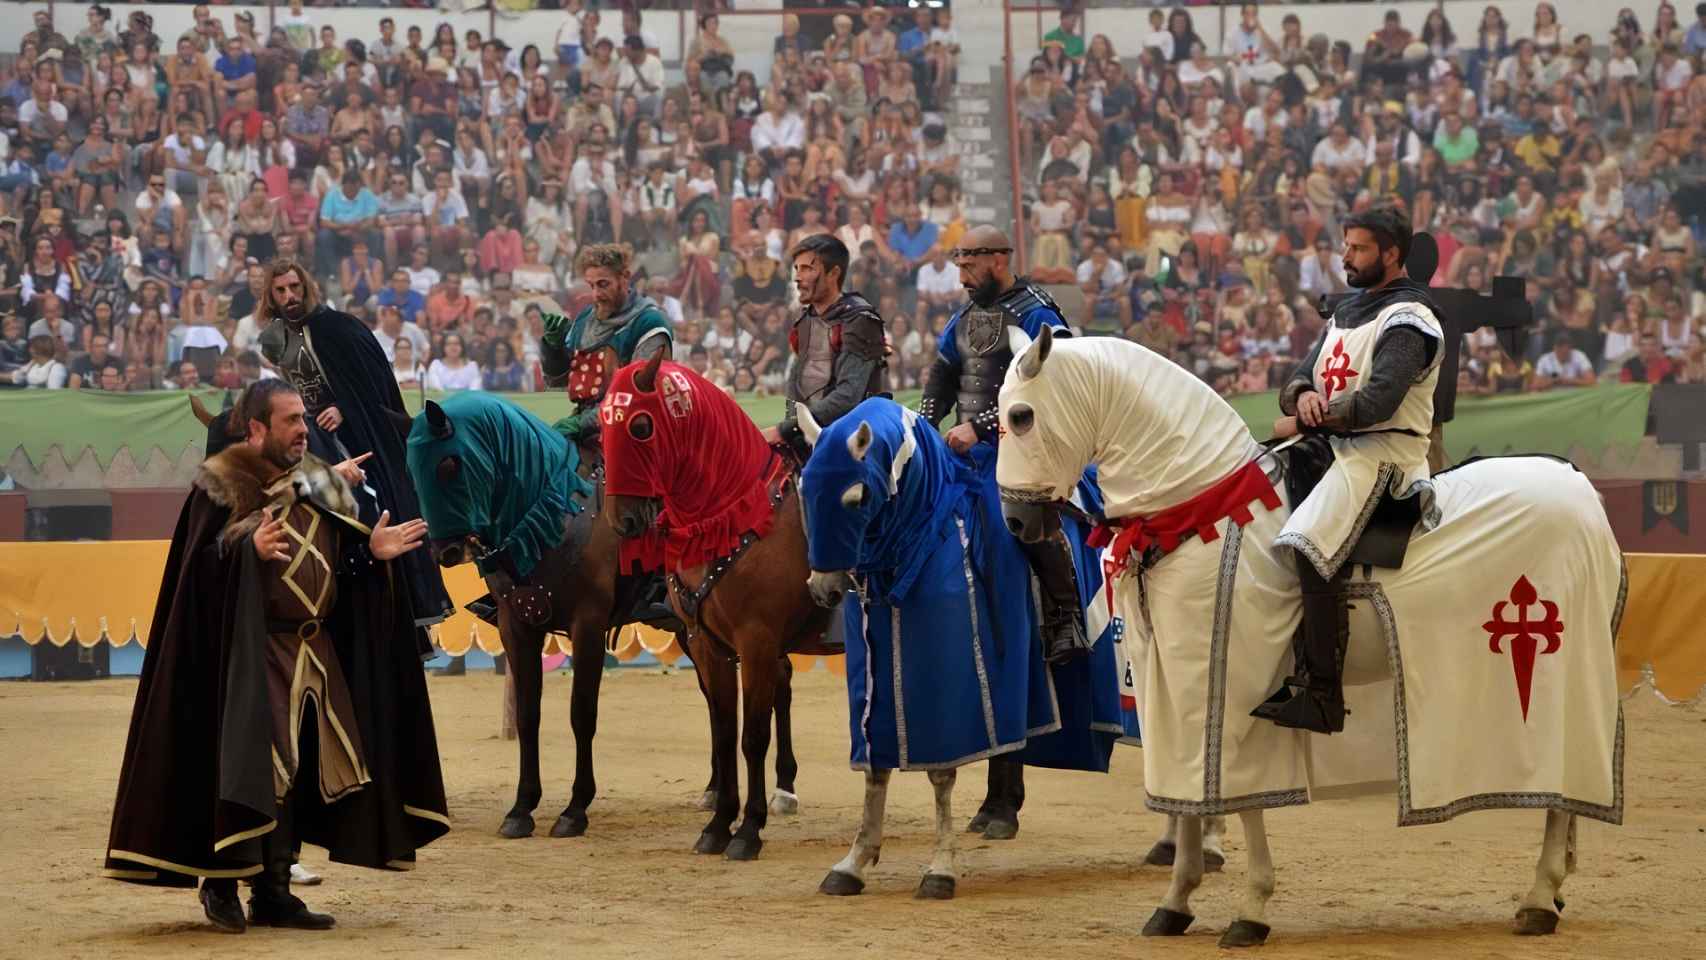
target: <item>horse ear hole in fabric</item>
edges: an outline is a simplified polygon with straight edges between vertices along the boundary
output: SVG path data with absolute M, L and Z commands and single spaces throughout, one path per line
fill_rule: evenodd
M 461 466 L 459 458 L 453 454 L 440 459 L 436 469 L 436 475 L 439 483 L 449 485 L 456 481 L 460 473 Z
M 861 482 L 856 482 L 848 487 L 841 496 L 840 500 L 843 506 L 852 509 L 856 509 L 864 503 L 865 485 Z
M 1035 341 L 1020 358 L 1020 372 L 1027 380 L 1038 375 L 1052 348 L 1053 337 L 1052 327 L 1044 325 Z
M 803 437 L 808 445 L 814 447 L 822 429 L 804 403 L 796 404 L 797 421 Z
M 847 440 L 848 451 L 855 461 L 863 461 L 873 441 L 874 435 L 869 421 L 861 421 L 860 426 Z
M 637 412 L 629 419 L 627 428 L 630 435 L 634 440 L 641 442 L 648 442 L 654 436 L 654 426 L 651 416 L 644 412 Z
M 1031 430 L 1035 422 L 1035 413 L 1033 408 L 1026 404 L 1013 405 L 1008 414 L 1009 424 L 1009 431 L 1017 436 L 1022 436 Z

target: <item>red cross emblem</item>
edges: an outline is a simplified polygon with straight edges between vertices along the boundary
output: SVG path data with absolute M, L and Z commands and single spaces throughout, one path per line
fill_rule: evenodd
M 1320 375 L 1324 389 L 1324 400 L 1330 402 L 1335 392 L 1344 389 L 1350 379 L 1358 376 L 1359 372 L 1351 368 L 1350 359 L 1344 348 L 1344 340 L 1336 341 L 1334 349 Z
M 666 373 L 659 386 L 667 412 L 675 419 L 686 419 L 692 411 L 691 382 L 681 372 L 672 370 Z
M 1253 47 L 1249 47 L 1239 56 L 1245 61 L 1246 65 L 1253 65 L 1258 58 L 1258 51 Z
M 1521 576 L 1512 587 L 1509 600 L 1498 601 L 1492 611 L 1492 618 L 1482 626 L 1490 635 L 1490 652 L 1502 655 L 1501 640 L 1509 636 L 1510 655 L 1523 716 L 1526 723 L 1536 655 L 1554 654 L 1561 646 L 1564 623 L 1558 619 L 1558 606 L 1553 602 L 1539 599 L 1537 591 L 1525 576 Z M 1503 619 L 1506 605 L 1517 607 L 1517 617 L 1514 621 Z M 1528 609 L 1538 604 L 1544 615 L 1535 621 L 1529 618 Z M 1546 641 L 1545 649 L 1538 649 L 1541 638 Z

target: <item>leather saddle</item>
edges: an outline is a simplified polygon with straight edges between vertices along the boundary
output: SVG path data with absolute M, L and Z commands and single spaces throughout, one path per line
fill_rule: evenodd
M 1398 498 L 1383 490 L 1368 521 L 1345 561 L 1346 568 L 1356 565 L 1386 569 L 1401 569 L 1415 526 L 1421 518 L 1421 503 L 1418 497 Z M 1297 505 L 1312 492 L 1333 462 L 1334 456 L 1331 445 L 1325 436 L 1307 436 L 1280 454 L 1285 460 L 1284 480 L 1290 502 Z

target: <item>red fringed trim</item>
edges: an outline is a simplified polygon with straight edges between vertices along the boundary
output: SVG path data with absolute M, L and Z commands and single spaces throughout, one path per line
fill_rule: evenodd
M 680 526 L 667 517 L 663 538 L 663 560 L 665 568 L 671 572 L 698 568 L 735 552 L 743 536 L 751 532 L 761 538 L 768 535 L 774 525 L 775 512 L 771 504 L 771 490 L 788 474 L 788 464 L 783 458 L 773 457 L 761 482 L 746 489 L 742 495 L 713 515 Z
M 1150 517 L 1127 517 L 1096 526 L 1085 542 L 1094 549 L 1111 546 L 1110 555 L 1103 560 L 1104 583 L 1110 616 L 1113 612 L 1113 581 L 1127 570 L 1130 557 L 1156 545 L 1164 552 L 1172 552 L 1187 535 L 1194 533 L 1206 543 L 1218 539 L 1217 523 L 1226 517 L 1242 527 L 1253 520 L 1250 504 L 1257 501 L 1270 510 L 1279 508 L 1282 500 L 1257 459 L 1253 460 L 1193 498 Z

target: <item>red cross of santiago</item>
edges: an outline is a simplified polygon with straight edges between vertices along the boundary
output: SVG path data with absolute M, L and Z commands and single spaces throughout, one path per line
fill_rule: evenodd
M 1323 400 L 1330 402 L 1334 394 L 1347 386 L 1349 379 L 1358 376 L 1359 372 L 1351 368 L 1350 359 L 1344 348 L 1344 341 L 1341 339 L 1336 342 L 1332 353 L 1320 374 L 1323 385 Z
M 1551 655 L 1560 648 L 1564 623 L 1558 619 L 1558 606 L 1553 602 L 1539 599 L 1537 591 L 1525 576 L 1520 576 L 1512 588 L 1509 600 L 1498 601 L 1492 611 L 1492 618 L 1482 626 L 1490 635 L 1490 652 L 1502 655 L 1501 640 L 1509 636 L 1510 655 L 1523 717 L 1526 724 L 1536 655 Z M 1514 621 L 1503 619 L 1506 606 L 1516 606 L 1518 616 Z M 1539 619 L 1530 620 L 1528 610 L 1537 604 L 1544 613 Z M 1538 649 L 1541 638 L 1546 641 L 1545 649 Z

